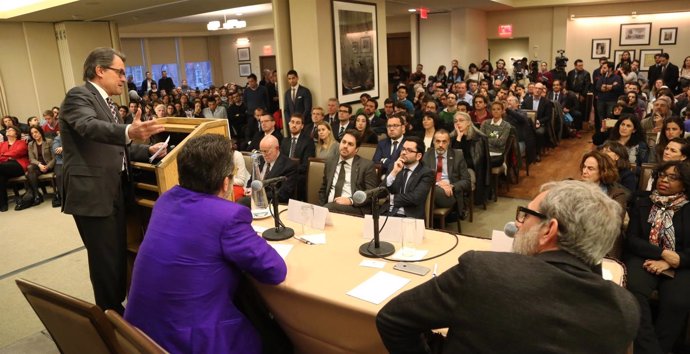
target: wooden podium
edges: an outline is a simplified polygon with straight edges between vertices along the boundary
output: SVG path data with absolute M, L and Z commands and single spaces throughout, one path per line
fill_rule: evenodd
M 153 207 L 158 197 L 162 194 L 178 184 L 177 156 L 187 141 L 193 137 L 208 134 L 218 134 L 229 138 L 228 120 L 222 119 L 185 118 L 163 118 L 158 120 L 166 130 L 156 136 L 164 141 L 170 135 L 169 147 L 173 147 L 165 157 L 152 163 L 142 162 L 130 162 L 131 169 L 132 193 L 135 201 L 126 208 L 127 225 L 128 285 L 131 278 L 131 271 L 140 245 L 143 240 Z

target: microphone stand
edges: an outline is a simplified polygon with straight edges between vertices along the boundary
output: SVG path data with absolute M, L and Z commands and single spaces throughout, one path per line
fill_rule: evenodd
M 275 227 L 267 230 L 262 233 L 262 237 L 267 240 L 272 241 L 279 241 L 287 239 L 294 236 L 294 229 L 284 226 L 280 220 L 278 209 L 278 189 L 276 184 L 271 188 L 273 192 L 272 197 L 273 215 L 274 219 Z
M 380 258 L 392 255 L 395 251 L 395 248 L 390 242 L 380 241 L 379 230 L 379 225 L 380 207 L 378 204 L 378 193 L 376 193 L 371 196 L 372 208 L 372 215 L 374 231 L 374 247 L 371 247 L 371 242 L 364 243 L 359 247 L 359 252 L 362 256 L 370 258 Z

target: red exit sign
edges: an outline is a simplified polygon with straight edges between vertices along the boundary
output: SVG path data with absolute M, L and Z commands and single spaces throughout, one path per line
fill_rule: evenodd
M 503 25 L 499 25 L 498 28 L 498 36 L 504 38 L 508 37 L 506 38 L 512 37 L 513 33 L 512 28 L 512 24 L 507 24 Z

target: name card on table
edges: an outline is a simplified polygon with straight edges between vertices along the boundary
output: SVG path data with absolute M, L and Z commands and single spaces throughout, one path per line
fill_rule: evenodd
M 307 226 L 316 229 L 323 230 L 327 225 L 330 226 L 333 224 L 329 211 L 327 208 L 291 199 L 288 201 L 287 219 L 293 222 Z
M 412 230 L 406 230 L 406 232 L 414 232 L 415 238 L 414 243 L 418 245 L 422 243 L 424 238 L 425 226 L 423 219 L 417 219 L 398 217 L 388 217 L 386 222 L 386 216 L 381 216 L 379 219 L 379 228 L 385 224 L 385 227 L 380 232 L 380 240 L 383 241 L 402 243 L 403 229 L 414 229 Z M 373 228 L 373 219 L 371 215 L 365 215 L 363 227 L 363 238 L 367 239 L 371 239 L 374 237 Z M 414 220 L 413 226 L 403 226 L 403 224 Z

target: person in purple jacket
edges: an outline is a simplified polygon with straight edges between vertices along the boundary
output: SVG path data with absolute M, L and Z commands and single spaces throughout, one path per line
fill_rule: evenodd
M 232 190 L 233 154 L 230 140 L 219 135 L 209 134 L 188 140 L 177 158 L 179 184 L 159 197 L 153 210 L 146 234 L 135 261 L 125 318 L 144 332 L 171 353 L 236 353 L 249 354 L 262 352 L 262 345 L 258 333 L 249 321 L 233 304 L 233 298 L 244 272 L 261 282 L 275 285 L 284 281 L 287 271 L 285 262 L 272 247 L 254 231 L 251 225 L 252 217 L 249 209 L 226 199 Z

